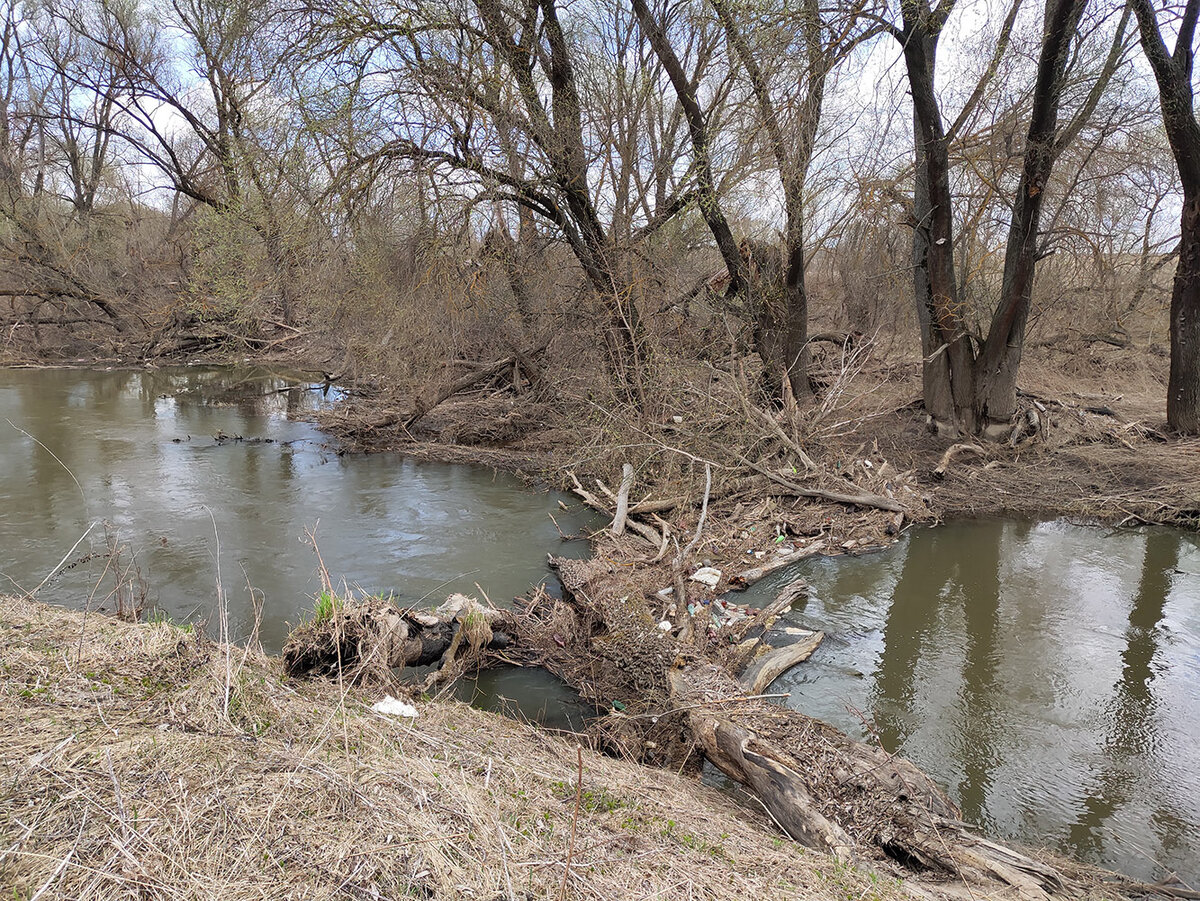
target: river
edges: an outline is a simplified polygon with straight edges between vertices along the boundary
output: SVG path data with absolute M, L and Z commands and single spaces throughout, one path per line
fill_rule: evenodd
M 790 693 L 789 705 L 911 759 L 947 788 L 968 821 L 1000 837 L 1042 846 L 1157 881 L 1172 870 L 1195 887 L 1200 875 L 1200 536 L 1170 529 L 1112 530 L 1063 522 L 967 521 L 913 532 L 893 549 L 861 556 L 815 559 L 760 582 L 738 600 L 763 604 L 789 579 L 804 577 L 812 591 L 787 617 L 794 625 L 827 631 L 828 637 L 809 662 L 778 679 L 770 690 Z
M 1196 535 L 1172 530 L 1108 530 L 1080 524 L 967 521 L 911 533 L 894 549 L 865 556 L 810 560 L 755 587 L 739 600 L 764 603 L 788 580 L 803 575 L 814 589 L 789 619 L 830 635 L 811 661 L 775 682 L 795 707 L 911 758 L 946 786 L 969 820 L 997 836 L 1058 849 L 1151 880 L 1174 870 L 1193 885 L 1200 881 L 1200 560 Z M 249 638 L 260 606 L 259 638 L 273 651 L 310 608 L 321 581 L 310 532 L 335 583 L 412 603 L 461 591 L 505 602 L 549 577 L 545 553 L 586 554 L 586 542 L 560 540 L 596 520 L 561 495 L 528 490 L 516 478 L 481 468 L 418 463 L 392 454 L 342 456 L 305 418 L 331 398 L 317 385 L 272 370 L 191 367 L 157 371 L 0 370 L 0 591 L 26 592 L 46 580 L 38 596 L 49 602 L 111 609 L 115 559 L 124 581 L 144 586 L 147 604 L 178 621 L 206 619 L 216 633 L 218 580 L 227 600 L 230 637 Z M 578 724 L 583 712 L 560 683 L 543 673 L 497 669 L 461 686 L 462 696 L 564 727 Z
M 32 589 L 66 562 L 83 561 L 50 580 L 37 596 L 49 602 L 113 608 L 114 567 L 109 544 L 126 549 L 117 562 L 124 578 L 141 577 L 154 610 L 179 621 L 205 619 L 216 634 L 218 576 L 227 602 L 230 635 L 237 641 L 251 635 L 255 619 L 252 595 L 261 603 L 260 639 L 268 650 L 278 651 L 291 628 L 311 609 L 320 585 L 318 556 L 306 534 L 310 531 L 335 585 L 387 595 L 407 604 L 461 590 L 503 604 L 549 577 L 545 554 L 587 555 L 586 541 L 562 542 L 550 513 L 567 535 L 593 519 L 577 508 L 563 512 L 556 493 L 525 490 L 518 478 L 485 468 L 421 463 L 389 454 L 342 456 L 305 417 L 328 399 L 319 388 L 272 370 L 189 367 L 155 371 L 0 370 L 0 555 L 0 591 L 20 593 Z

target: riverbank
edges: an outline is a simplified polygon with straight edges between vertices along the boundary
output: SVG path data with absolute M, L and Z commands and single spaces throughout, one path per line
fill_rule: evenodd
M 0 882 L 13 898 L 419 898 L 458 899 L 531 898 L 890 899 L 943 892 L 886 873 L 838 865 L 783 838 L 766 816 L 697 781 L 658 769 L 641 767 L 584 749 L 578 758 L 575 742 L 454 701 L 418 702 L 416 720 L 373 713 L 381 694 L 319 680 L 283 681 L 278 661 L 248 649 L 218 645 L 171 624 L 128 624 L 11 597 L 0 602 L 3 677 L 0 683 L 0 725 L 6 738 L 0 760 Z
M 597 543 L 596 555 L 619 566 L 633 581 L 623 596 L 645 595 L 653 604 L 661 601 L 660 588 L 678 582 L 680 563 L 684 576 L 701 564 L 715 563 L 729 578 L 800 552 L 854 553 L 889 542 L 908 524 L 930 522 L 962 512 L 1066 512 L 1118 521 L 1187 515 L 1197 470 L 1188 466 L 1189 447 L 1118 411 L 1091 413 L 1072 402 L 1052 402 L 1046 392 L 1038 395 L 1051 425 L 1037 442 L 1022 446 L 990 446 L 942 463 L 948 442 L 928 436 L 916 407 L 891 400 L 873 413 L 849 403 L 833 412 L 851 425 L 844 434 L 797 434 L 797 422 L 761 415 L 748 406 L 714 419 L 702 408 L 636 423 L 612 413 L 573 420 L 574 428 L 544 426 L 535 434 L 497 446 L 451 443 L 464 435 L 452 422 L 480 421 L 480 403 L 513 408 L 522 402 L 479 396 L 449 398 L 437 415 L 446 416 L 436 443 L 414 443 L 411 429 L 396 430 L 392 447 L 408 453 L 516 469 L 569 487 L 589 504 L 611 514 L 623 462 L 633 468 L 632 513 L 643 529 Z M 719 376 L 708 386 L 711 403 L 728 407 L 739 398 Z M 372 407 L 390 415 L 380 395 L 336 415 L 350 417 Z M 1100 479 L 1091 479 L 1078 463 L 1098 453 Z M 1156 447 L 1161 450 L 1168 467 L 1147 467 Z M 1132 511 L 1114 487 L 1141 506 Z M 1091 417 L 1101 424 L 1091 435 L 1078 426 L 1093 425 Z M 577 660 L 593 660 L 589 648 L 581 648 Z M 1019 507 L 1008 506 L 1004 484 Z M 647 531 L 666 543 L 646 542 Z M 343 754 L 353 743 L 343 735 Z M 368 419 L 377 438 L 383 431 Z M 221 679 L 222 715 L 226 693 Z
M 333 379 L 342 399 L 313 417 L 350 452 L 396 451 L 417 460 L 482 465 L 571 491 L 570 471 L 588 483 L 597 477 L 615 486 L 627 461 L 636 467 L 636 496 L 682 496 L 679 508 L 700 509 L 704 483 L 701 461 L 712 461 L 715 474 L 713 525 L 721 518 L 721 483 L 749 475 L 740 458 L 750 450 L 777 450 L 803 481 L 821 473 L 794 469 L 801 455 L 841 483 L 868 488 L 898 475 L 914 497 L 905 521 L 929 524 L 964 517 L 1068 518 L 1126 525 L 1157 524 L 1200 531 L 1200 439 L 1170 435 L 1165 422 L 1166 357 L 1156 343 L 1118 346 L 1102 341 L 1039 342 L 1022 366 L 1022 408 L 1038 420 L 1013 442 L 957 441 L 931 433 L 921 406 L 920 364 L 893 346 L 864 348 L 850 361 L 823 358 L 812 374 L 825 392 L 790 418 L 776 411 L 768 422 L 745 380 L 745 374 L 680 360 L 651 373 L 655 390 L 647 412 L 634 416 L 620 401 L 594 396 L 593 387 L 568 380 L 552 387 L 468 384 L 454 392 L 433 377 L 428 384 L 406 389 L 386 372 L 371 373 L 336 363 L 319 341 L 312 341 L 251 358 L 223 350 L 181 358 L 203 365 L 261 365 Z M 41 368 L 152 368 L 169 360 L 140 357 L 45 359 L 9 348 L 2 365 Z M 823 509 L 833 523 L 846 506 L 808 499 L 793 505 Z M 756 497 L 743 489 L 729 509 Z M 836 544 L 869 536 L 848 533 Z
M 1043 348 L 1022 369 L 1022 431 L 1002 442 L 953 439 L 931 433 L 920 400 L 919 361 L 868 356 L 852 369 L 828 370 L 829 393 L 794 411 L 767 411 L 754 401 L 742 375 L 705 365 L 678 364 L 664 374 L 650 411 L 636 416 L 616 402 L 609 407 L 575 397 L 576 409 L 554 414 L 509 391 L 469 390 L 445 397 L 414 420 L 415 397 L 387 390 L 367 391 L 317 415 L 319 424 L 355 451 L 393 450 L 427 460 L 476 463 L 512 471 L 579 495 L 576 478 L 611 514 L 625 463 L 635 469 L 630 502 L 648 512 L 649 525 L 675 539 L 691 538 L 708 492 L 708 516 L 697 554 L 733 566 L 763 545 L 744 542 L 744 534 L 783 536 L 790 541 L 823 536 L 830 549 L 858 549 L 890 543 L 900 527 L 964 518 L 1069 519 L 1119 525 L 1155 524 L 1200 530 L 1200 439 L 1171 435 L 1165 426 L 1165 362 L 1156 347 L 1116 347 L 1100 342 L 1079 347 Z M 903 507 L 903 520 L 877 505 L 832 500 L 823 494 L 883 496 Z

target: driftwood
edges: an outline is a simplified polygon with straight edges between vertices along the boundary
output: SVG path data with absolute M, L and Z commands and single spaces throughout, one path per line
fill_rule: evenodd
M 795 483 L 790 480 L 759 465 L 743 458 L 743 463 L 770 480 L 793 496 L 825 500 L 832 502 L 879 509 L 896 513 L 907 513 L 907 508 L 895 499 L 864 492 L 850 493 L 837 492 L 821 489 L 804 487 Z
M 638 534 L 660 553 L 654 560 L 660 559 L 668 543 L 668 534 L 665 525 L 662 532 L 647 524 L 629 517 L 627 512 L 625 526 Z M 600 500 L 596 495 L 584 488 L 573 472 L 568 471 L 567 475 L 571 478 L 573 485 L 572 491 L 588 506 L 597 511 L 606 515 L 614 515 L 612 507 Z M 601 490 L 610 495 L 612 494 L 602 483 L 598 483 Z
M 944 478 L 950 464 L 955 457 L 965 453 L 980 456 L 986 456 L 986 451 L 980 445 L 972 443 L 957 443 L 950 446 L 943 455 L 938 465 L 932 472 L 935 477 Z
M 1011 887 L 1023 898 L 1043 899 L 1064 888 L 1058 872 L 1016 851 L 973 834 L 961 821 L 961 814 L 934 782 L 910 762 L 848 738 L 833 728 L 796 712 L 754 701 L 731 705 L 706 705 L 714 696 L 735 695 L 745 690 L 712 667 L 673 671 L 668 675 L 672 702 L 686 708 L 690 732 L 710 763 L 751 790 L 785 832 L 800 843 L 847 861 L 874 852 L 918 869 L 946 873 L 984 890 L 998 885 Z
M 766 691 L 767 687 L 779 677 L 795 666 L 808 660 L 816 650 L 825 637 L 823 632 L 817 631 L 811 636 L 791 644 L 768 650 L 766 645 L 761 646 L 763 652 L 762 656 L 752 662 L 738 679 L 748 694 L 760 694 Z
M 743 590 L 761 579 L 770 573 L 804 559 L 820 554 L 827 546 L 827 540 L 821 539 L 807 546 L 785 554 L 777 554 L 770 560 L 760 566 L 745 570 L 730 578 L 730 587 L 735 590 Z
M 731 628 L 728 639 L 737 646 L 730 656 L 728 662 L 731 671 L 740 671 L 745 669 L 746 665 L 758 655 L 758 650 L 767 632 L 773 627 L 780 616 L 789 609 L 801 598 L 808 594 L 809 586 L 804 579 L 796 579 L 786 585 L 771 603 L 757 613 Z
M 772 653 L 751 633 L 786 610 L 804 588 L 798 584 L 729 636 L 742 643 L 720 664 L 703 649 L 704 630 L 697 627 L 695 642 L 657 633 L 656 622 L 628 569 L 601 560 L 558 562 L 565 593 L 562 601 L 544 598 L 518 616 L 520 640 L 538 649 L 525 660 L 543 664 L 592 698 L 624 699 L 629 712 L 603 718 L 597 734 L 616 750 L 674 766 L 696 749 L 727 776 L 746 787 L 785 832 L 799 842 L 845 860 L 876 860 L 901 869 L 909 880 L 921 879 L 966 890 L 966 896 L 1042 899 L 1064 892 L 1064 880 L 1056 871 L 1016 851 L 973 834 L 943 791 L 913 764 L 881 748 L 857 742 L 837 730 L 797 711 L 764 702 L 761 695 L 762 682 L 787 661 L 768 659 Z M 763 664 L 737 679 L 728 661 L 744 659 L 747 645 Z M 803 646 L 787 651 L 797 658 L 810 651 Z M 675 757 L 662 749 L 676 741 Z
M 657 500 L 646 500 L 632 504 L 628 512 L 632 514 L 646 514 L 667 512 L 686 503 L 689 499 L 685 497 L 676 497 Z
M 786 759 L 779 759 L 770 747 L 758 742 L 752 733 L 702 709 L 688 711 L 689 728 L 707 759 L 729 777 L 751 789 L 764 804 L 784 831 L 805 846 L 825 851 L 846 862 L 854 858 L 855 842 L 843 829 L 820 812 L 816 801 L 804 781 Z M 670 673 L 672 694 L 682 708 L 690 697 L 687 683 L 682 673 Z
M 400 608 L 390 601 L 378 598 L 339 602 L 328 615 L 300 626 L 292 632 L 282 651 L 285 672 L 292 677 L 347 675 L 353 681 L 374 677 L 383 677 L 394 668 L 422 666 L 453 660 L 464 639 L 476 652 L 481 647 L 505 647 L 509 637 L 502 630 L 509 621 L 507 612 L 482 607 L 472 600 L 456 594 L 435 612 Z
M 700 629 L 693 644 L 661 632 L 631 572 L 604 559 L 581 561 L 556 559 L 565 593 L 561 600 L 537 592 L 517 612 L 486 610 L 465 597 L 432 612 L 405 611 L 378 599 L 337 610 L 316 629 L 325 654 L 318 659 L 285 648 L 285 660 L 303 660 L 304 671 L 326 672 L 329 666 L 351 667 L 352 677 L 370 667 L 416 662 L 440 651 L 444 669 L 457 648 L 468 643 L 479 656 L 501 628 L 509 629 L 516 643 L 506 653 L 548 667 L 592 698 L 619 709 L 595 726 L 600 739 L 622 751 L 677 766 L 698 748 L 707 760 L 754 795 L 778 826 L 796 841 L 845 861 L 880 861 L 912 882 L 965 888 L 967 897 L 1018 897 L 1035 901 L 1071 892 L 1059 872 L 1014 850 L 971 833 L 944 792 L 915 765 L 879 747 L 864 744 L 803 713 L 766 702 L 759 689 L 786 663 L 758 642 L 763 658 L 739 679 L 707 655 Z M 804 588 L 795 583 L 746 626 L 730 634 L 742 639 L 781 615 Z M 787 649 L 792 661 L 810 648 Z
M 629 507 L 629 493 L 633 485 L 634 470 L 632 464 L 627 463 L 623 464 L 623 473 L 616 500 L 616 510 L 611 529 L 613 535 L 618 536 L 624 533 L 626 525 Z

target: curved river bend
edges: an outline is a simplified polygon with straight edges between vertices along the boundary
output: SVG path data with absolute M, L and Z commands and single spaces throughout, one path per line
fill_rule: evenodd
M 753 588 L 747 600 L 763 603 L 788 579 L 804 575 L 814 592 L 790 617 L 830 635 L 811 661 L 776 682 L 798 708 L 910 757 L 946 785 L 971 821 L 1004 838 L 1054 847 L 1153 881 L 1173 870 L 1195 889 L 1200 878 L 1200 555 L 1196 535 L 1167 530 L 1115 532 L 1060 523 L 966 522 L 913 533 L 888 553 L 810 561 Z M 234 639 L 249 636 L 254 622 L 252 591 L 262 605 L 261 639 L 276 650 L 320 590 L 316 556 L 303 537 L 311 528 L 334 581 L 411 602 L 479 588 L 500 604 L 547 578 L 546 552 L 586 554 L 585 542 L 563 543 L 549 513 L 569 535 L 595 520 L 576 508 L 563 512 L 554 493 L 525 491 L 517 479 L 477 468 L 416 463 L 391 454 L 343 457 L 303 418 L 326 399 L 314 387 L 266 370 L 185 368 L 159 372 L 0 369 L 0 592 L 28 591 L 66 562 L 76 564 L 45 584 L 42 599 L 70 605 L 109 606 L 112 578 L 106 530 L 146 581 L 149 601 L 174 618 L 217 621 L 214 604 L 218 560 Z M 582 711 L 562 686 L 544 674 L 498 669 L 462 686 L 463 694 L 560 725 L 577 724 Z
M 250 586 L 262 602 L 261 641 L 275 652 L 319 592 L 318 560 L 304 533 L 310 528 L 334 582 L 414 603 L 427 595 L 440 600 L 455 590 L 478 595 L 477 583 L 495 603 L 504 603 L 548 577 L 545 553 L 586 555 L 586 541 L 563 543 L 548 513 L 553 513 L 564 533 L 575 534 L 590 516 L 560 510 L 554 493 L 525 491 L 517 478 L 482 468 L 418 463 L 391 454 L 342 457 L 304 417 L 324 400 L 319 390 L 265 370 L 187 368 L 156 371 L 0 370 L 0 510 L 0 591 L 30 590 L 54 570 L 91 523 L 98 523 L 69 561 L 107 550 L 106 531 L 133 552 L 153 604 L 175 620 L 207 619 L 215 632 L 218 545 L 221 583 L 228 597 L 231 636 L 245 638 L 254 626 Z M 38 595 L 44 600 L 74 605 L 90 597 L 94 606 L 104 606 L 113 581 L 102 557 L 81 563 L 51 581 Z

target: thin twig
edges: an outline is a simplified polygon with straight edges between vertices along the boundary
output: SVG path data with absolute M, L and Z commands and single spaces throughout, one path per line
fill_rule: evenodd
M 53 578 L 61 572 L 62 568 L 71 557 L 90 532 L 98 523 L 93 521 L 55 568 L 43 580 L 38 586 L 31 591 L 25 594 L 24 599 L 28 600 L 32 600 L 41 589 Z
M 700 516 L 694 536 L 686 548 L 681 552 L 676 561 L 677 567 L 683 563 L 699 541 L 705 524 L 707 513 L 712 481 L 711 465 L 706 462 L 705 469 L 706 481 Z

